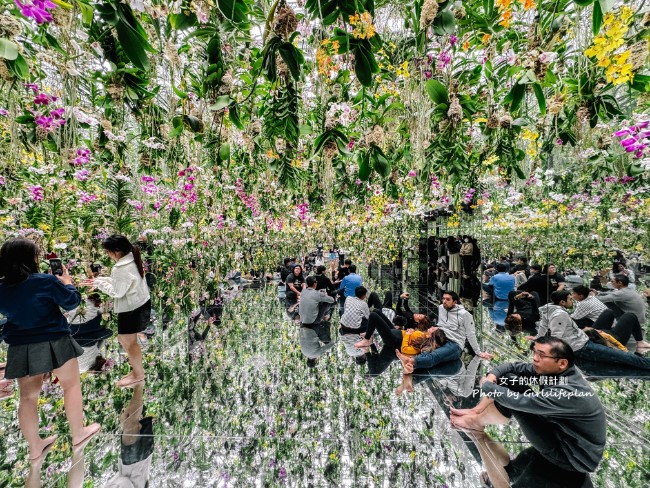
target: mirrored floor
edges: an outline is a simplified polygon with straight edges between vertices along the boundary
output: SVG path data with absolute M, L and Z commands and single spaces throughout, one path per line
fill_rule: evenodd
M 160 323 L 145 348 L 146 382 L 121 390 L 114 384 L 129 368 L 115 340 L 106 345 L 106 372 L 83 375 L 82 383 L 87 419 L 102 423 L 102 431 L 80 449 L 72 450 L 63 411 L 62 392 L 56 384 L 46 383 L 41 400 L 41 433 L 54 432 L 60 437 L 45 457 L 30 464 L 26 445 L 17 427 L 17 394 L 0 401 L 0 486 L 130 486 L 173 487 L 262 487 L 271 486 L 320 487 L 392 487 L 396 486 L 479 487 L 486 462 L 485 439 L 451 428 L 449 407 L 466 408 L 478 403 L 478 379 L 487 372 L 490 363 L 471 356 L 414 376 L 414 392 L 395 393 L 402 380 L 401 365 L 392 352 L 382 349 L 380 339 L 364 365 L 356 364 L 339 342 L 310 369 L 300 351 L 298 327 L 287 316 L 272 289 L 247 291 L 227 304 L 221 324 L 211 326 L 204 341 L 187 341 L 187 320 L 172 320 L 164 331 Z M 608 442 L 604 460 L 591 479 L 595 486 L 640 487 L 650 484 L 650 429 L 649 384 L 639 372 L 581 364 L 608 412 Z M 483 348 L 495 352 L 499 361 L 531 360 L 526 347 L 494 332 L 487 321 L 482 325 Z M 486 429 L 491 443 L 500 443 L 513 457 L 530 446 L 514 422 Z M 338 339 L 335 317 L 331 328 L 333 340 Z

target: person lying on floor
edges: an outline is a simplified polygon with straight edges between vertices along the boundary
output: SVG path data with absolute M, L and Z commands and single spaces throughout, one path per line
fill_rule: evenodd
M 590 385 L 574 365 L 574 353 L 569 344 L 555 337 L 545 336 L 535 339 L 532 364 L 520 362 L 499 365 L 481 380 L 481 392 L 485 395 L 476 407 L 469 409 L 451 409 L 451 421 L 454 426 L 468 432 L 475 440 L 486 466 L 491 486 L 515 487 L 554 486 L 580 487 L 585 483 L 589 473 L 595 471 L 603 455 L 606 439 L 606 419 L 603 407 Z M 516 419 L 523 433 L 532 445 L 512 460 L 501 445 L 492 441 L 484 432 L 486 425 L 506 424 L 512 416 Z M 540 485 L 540 476 L 546 481 Z
M 650 358 L 646 358 L 625 351 L 592 341 L 586 333 L 577 326 L 565 309 L 572 307 L 572 297 L 570 291 L 562 290 L 551 293 L 551 303 L 540 307 L 540 320 L 536 337 L 528 336 L 531 341 L 550 333 L 554 337 L 560 338 L 569 344 L 578 359 L 587 361 L 623 365 L 646 370 L 650 370 Z
M 403 364 L 405 373 L 412 373 L 415 369 L 430 368 L 441 363 L 458 359 L 465 346 L 465 341 L 469 343 L 475 354 L 484 359 L 491 359 L 493 354 L 482 352 L 477 340 L 473 316 L 459 304 L 459 295 L 453 291 L 444 291 L 438 313 L 438 327 L 431 328 L 433 333 L 439 327 L 445 334 L 448 340 L 443 346 L 430 352 L 424 352 L 412 358 L 404 355 L 397 349 L 396 354 Z
M 430 352 L 443 345 L 448 341 L 442 329 L 432 328 L 427 318 L 423 315 L 416 318 L 416 329 L 400 330 L 395 327 L 382 312 L 375 311 L 370 313 L 367 329 L 361 340 L 353 345 L 359 349 L 367 349 L 372 343 L 373 334 L 377 331 L 382 339 L 385 348 L 398 349 L 403 355 L 411 357 L 424 352 Z M 397 396 L 406 391 L 413 391 L 412 373 L 405 373 L 402 378 L 402 382 L 396 391 Z M 400 316 L 396 316 L 395 319 L 403 318 Z

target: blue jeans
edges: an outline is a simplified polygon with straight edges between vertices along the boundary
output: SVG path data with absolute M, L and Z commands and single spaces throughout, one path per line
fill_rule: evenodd
M 646 358 L 627 352 L 618 349 L 614 349 L 603 345 L 588 341 L 583 348 L 575 352 L 576 357 L 585 360 L 594 362 L 624 365 L 646 370 L 650 370 L 650 358 Z
M 459 359 L 462 351 L 460 347 L 455 342 L 449 341 L 441 347 L 430 352 L 420 354 L 415 357 L 414 369 L 430 368 L 438 364 Z

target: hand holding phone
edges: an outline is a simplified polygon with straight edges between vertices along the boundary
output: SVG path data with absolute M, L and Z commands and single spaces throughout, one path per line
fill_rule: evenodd
M 67 268 L 63 266 L 61 266 L 61 274 L 57 274 L 53 272 L 61 282 L 65 285 L 71 285 L 72 283 L 72 278 L 69 274 Z
M 50 267 L 52 274 L 58 276 L 62 276 L 63 274 L 63 267 L 61 259 L 57 258 L 50 258 L 49 261 Z

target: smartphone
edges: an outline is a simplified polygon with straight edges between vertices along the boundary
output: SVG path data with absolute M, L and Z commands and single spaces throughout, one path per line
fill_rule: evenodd
M 63 267 L 61 259 L 55 258 L 49 260 L 51 270 L 53 275 L 63 276 Z

